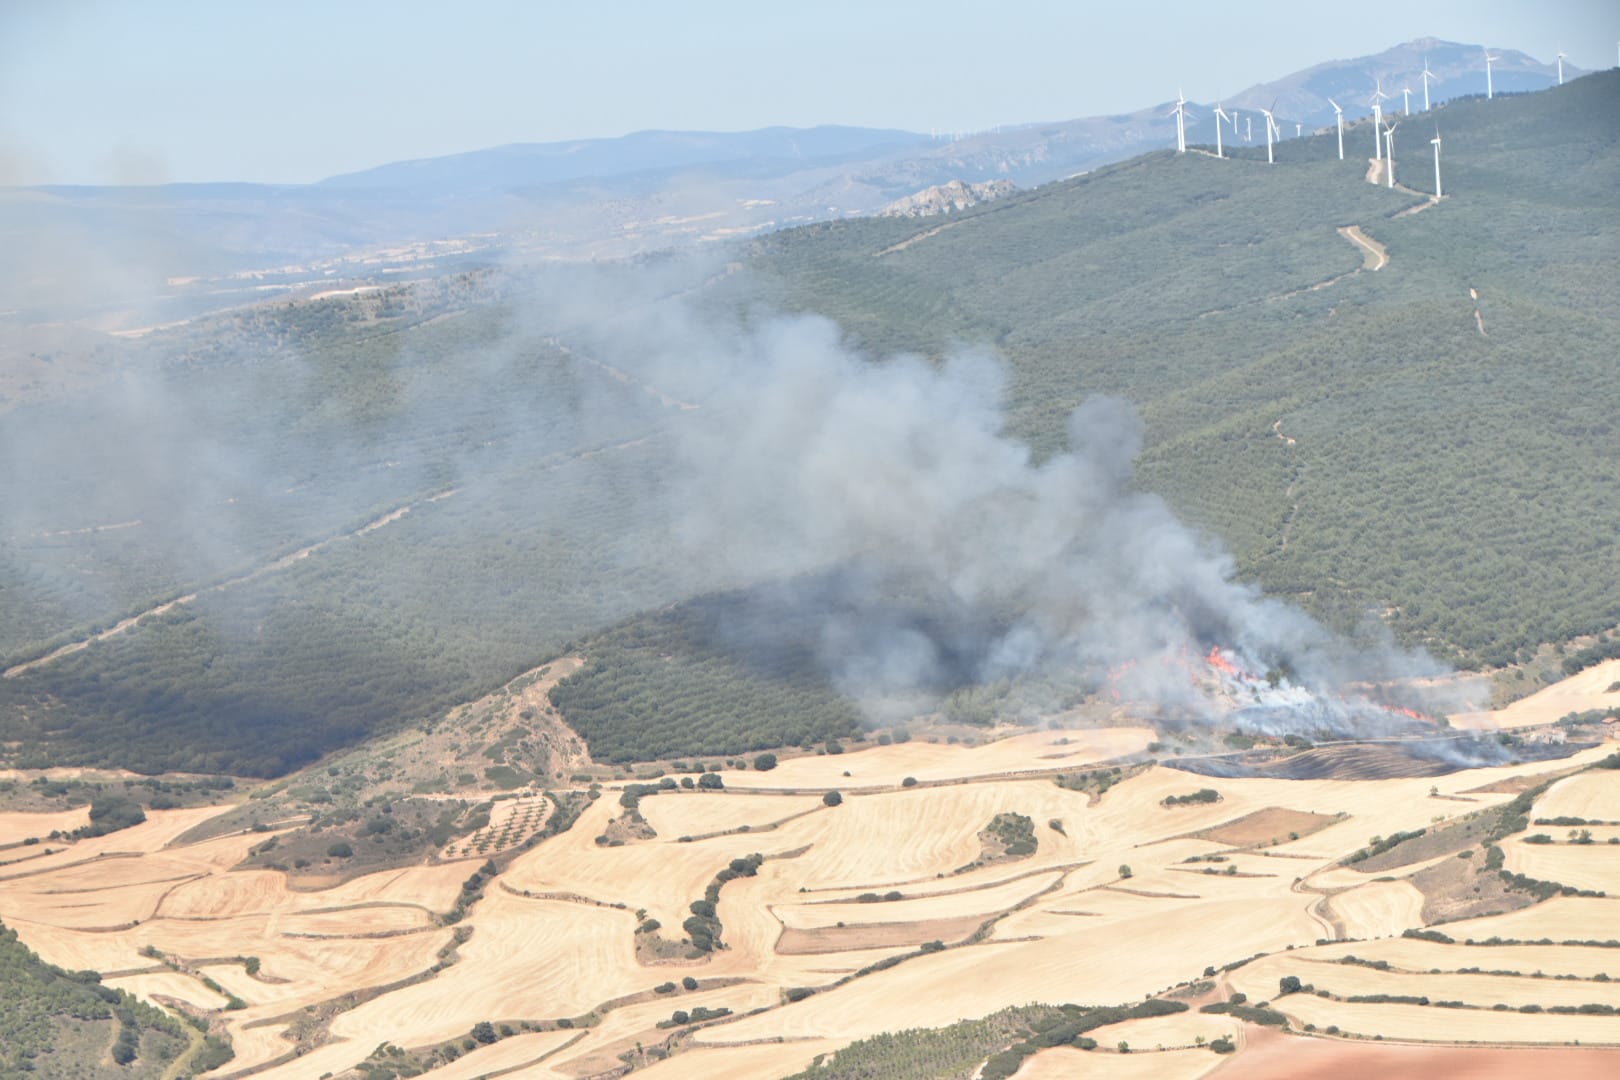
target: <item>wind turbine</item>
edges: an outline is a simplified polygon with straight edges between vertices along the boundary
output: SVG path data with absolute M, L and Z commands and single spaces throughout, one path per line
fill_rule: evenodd
M 1423 81 L 1424 101 L 1424 112 L 1430 111 L 1429 86 L 1429 81 L 1432 79 L 1439 82 L 1438 76 L 1435 76 L 1429 68 L 1427 58 L 1425 58 L 1425 66 L 1421 76 Z
M 1563 74 L 1563 62 L 1567 54 L 1560 50 L 1557 55 L 1558 81 L 1558 85 L 1563 85 L 1564 81 Z
M 1343 137 L 1343 110 L 1332 98 L 1328 99 L 1334 109 L 1336 114 L 1338 141 L 1338 155 L 1341 162 L 1344 158 Z
M 1246 141 L 1252 143 L 1252 116 L 1246 120 Z
M 1393 190 L 1394 182 L 1393 137 L 1395 131 L 1399 126 L 1399 122 L 1385 129 L 1386 153 L 1386 159 L 1385 163 L 1386 169 L 1387 186 Z
M 1402 91 L 1404 102 L 1404 116 L 1410 117 L 1410 97 L 1412 92 L 1410 86 L 1405 86 Z
M 1492 69 L 1491 65 L 1493 61 L 1500 59 L 1500 56 L 1494 56 L 1489 53 L 1488 49 L 1483 49 L 1486 67 L 1487 81 L 1487 97 L 1490 101 L 1494 96 L 1493 92 Z
M 1440 167 L 1441 141 L 1440 134 L 1436 125 L 1435 136 L 1431 141 L 1434 149 L 1435 183 L 1435 197 L 1437 202 L 1442 196 Z
M 1185 129 L 1185 121 L 1186 113 L 1185 109 L 1186 99 L 1178 88 L 1178 99 L 1173 109 L 1176 118 L 1177 138 L 1177 152 L 1182 154 L 1186 152 Z
M 1376 160 L 1383 161 L 1383 136 L 1378 131 L 1383 125 L 1383 105 L 1379 103 L 1388 96 L 1383 90 L 1383 83 L 1374 83 L 1375 88 L 1372 92 L 1372 156 Z
M 1221 121 L 1230 119 L 1223 109 L 1219 102 L 1214 110 L 1217 120 L 1216 124 L 1217 146 L 1217 158 L 1223 157 L 1221 126 Z
M 1273 147 L 1273 136 L 1281 137 L 1271 111 L 1267 109 L 1261 109 L 1266 121 L 1267 148 L 1268 154 L 1268 164 L 1274 164 Z

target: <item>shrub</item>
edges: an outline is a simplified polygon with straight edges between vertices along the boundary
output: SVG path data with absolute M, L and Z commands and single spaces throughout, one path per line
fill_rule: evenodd
M 490 1044 L 496 1042 L 498 1037 L 492 1024 L 488 1021 L 480 1021 L 472 1028 L 471 1035 L 476 1041 L 483 1044 Z
M 687 976 L 682 978 L 682 985 L 685 990 L 690 991 L 694 991 L 698 989 L 699 983 L 693 976 Z
M 335 858 L 349 858 L 353 856 L 353 850 L 351 845 L 345 841 L 340 841 L 329 846 L 327 850 L 327 856 Z
M 756 756 L 754 760 L 754 768 L 758 771 L 769 771 L 775 768 L 778 763 L 776 755 L 772 753 L 763 753 Z

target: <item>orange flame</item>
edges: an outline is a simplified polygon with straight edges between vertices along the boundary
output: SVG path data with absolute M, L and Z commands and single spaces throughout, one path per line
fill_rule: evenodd
M 1236 677 L 1240 676 L 1241 672 L 1237 665 L 1227 659 L 1219 646 L 1215 644 L 1205 658 L 1210 667 L 1229 676 Z

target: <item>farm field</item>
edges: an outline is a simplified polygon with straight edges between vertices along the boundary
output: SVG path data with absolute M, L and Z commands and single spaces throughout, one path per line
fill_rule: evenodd
M 1586 890 L 1620 893 L 1615 846 L 1528 823 L 1538 818 L 1620 819 L 1612 742 L 1560 758 L 1396 780 L 1213 778 L 1140 762 L 1150 727 L 1020 732 L 974 747 L 918 740 L 784 760 L 773 769 L 719 768 L 719 787 L 662 788 L 626 802 L 612 779 L 563 832 L 486 859 L 463 838 L 382 870 L 308 877 L 243 862 L 268 831 L 212 827 L 233 805 L 152 811 L 143 823 L 102 837 L 37 845 L 38 853 L 0 867 L 0 918 L 49 963 L 103 972 L 107 983 L 154 1003 L 217 1019 L 236 1053 L 226 1072 L 258 1077 L 350 1076 L 380 1048 L 446 1080 L 511 1070 L 507 1075 L 575 1078 L 630 1064 L 652 1076 L 785 1076 L 856 1042 L 904 1029 L 936 1029 L 1029 1002 L 1129 1003 L 1199 983 L 1195 1006 L 1239 993 L 1286 1016 L 1295 1044 L 1311 1032 L 1387 1042 L 1620 1045 L 1620 948 L 1604 947 L 1620 925 L 1620 898 L 1567 894 L 1434 927 L 1423 922 L 1433 870 L 1459 861 L 1452 849 L 1424 849 L 1387 871 L 1359 870 L 1367 845 L 1522 806 L 1521 826 L 1498 840 L 1504 871 Z M 1018 1076 L 1196 1076 L 1236 1066 L 1271 1037 L 1240 1017 L 1195 1009 L 1098 1027 L 1099 1052 L 1057 1047 L 1027 1058 Z M 468 836 L 535 831 L 562 803 L 523 790 L 493 803 L 488 823 Z M 0 823 L 21 839 L 80 820 L 79 813 L 7 814 Z M 1061 774 L 1122 766 L 1102 790 L 1060 786 Z M 991 825 L 1022 820 L 1028 846 L 1011 851 Z M 1237 1047 L 1230 1063 L 1207 1047 L 1225 1038 Z M 1551 843 L 1524 843 L 1537 830 L 1555 834 Z M 1309 989 L 1280 994 L 1288 976 Z
M 511 1068 L 515 1075 L 574 1076 L 657 1046 L 645 1065 L 652 1076 L 784 1075 L 854 1040 L 904 1028 L 932 1028 L 1033 1000 L 1136 1001 L 1261 954 L 1217 980 L 1220 991 L 1267 1001 L 1288 974 L 1331 996 L 1289 995 L 1275 1003 L 1295 1024 L 1397 1040 L 1620 1043 L 1620 1017 L 1520 1011 L 1619 1005 L 1620 952 L 1580 945 L 1450 945 L 1399 936 L 1421 922 L 1423 898 L 1408 876 L 1436 859 L 1419 860 L 1388 881 L 1337 864 L 1374 837 L 1505 806 L 1512 793 L 1459 795 L 1506 777 L 1557 774 L 1604 758 L 1607 746 L 1544 762 L 1389 781 L 1217 779 L 1218 802 L 1165 805 L 1208 779 L 1160 766 L 1133 773 L 1101 795 L 1060 787 L 1048 773 L 1053 759 L 1095 765 L 1139 751 L 1150 729 L 1027 733 L 974 748 L 918 742 L 786 761 L 770 772 L 721 770 L 722 790 L 672 790 L 642 797 L 637 809 L 654 833 L 606 846 L 598 840 L 624 810 L 611 783 L 569 830 L 509 856 L 459 923 L 446 920 L 478 859 L 431 854 L 421 865 L 363 874 L 321 889 L 293 888 L 279 870 L 234 869 L 261 835 L 250 831 L 181 844 L 181 834 L 230 808 L 156 811 L 140 826 L 43 854 L 0 878 L 0 918 L 51 963 L 106 972 L 111 983 L 147 999 L 220 1017 L 237 1053 L 231 1069 L 271 1078 L 345 1072 L 385 1043 L 426 1055 L 486 1022 L 512 1034 L 428 1073 L 452 1078 Z M 1028 1060 L 1021 1075 L 1198 1075 L 1221 1064 L 1203 1045 L 1248 1031 L 1236 1018 L 1191 1012 L 1112 1025 L 1096 1036 L 1143 1051 L 1127 1055 L 1052 1050 Z M 1447 926 L 1456 939 L 1603 940 L 1614 933 L 1620 900 L 1561 896 L 1524 910 Z M 1614 864 L 1609 844 L 1530 844 L 1504 839 L 1508 870 L 1578 883 L 1609 883 Z M 1537 797 L 1530 812 L 1602 809 L 1620 773 L 1602 768 L 1559 779 Z M 718 948 L 693 952 L 683 927 L 720 872 L 757 852 L 764 861 L 718 888 Z M 986 860 L 982 830 L 1006 813 L 1027 817 L 1034 851 Z M 8 816 L 10 828 L 30 836 L 62 815 Z M 551 803 L 519 796 L 488 829 Z M 1458 1001 L 1462 1007 L 1355 1001 L 1373 995 Z M 699 1009 L 717 1010 L 699 1026 L 658 1024 Z M 297 1018 L 310 1009 L 331 1016 L 314 1031 Z M 669 943 L 660 956 L 641 952 L 643 935 Z M 939 782 L 901 786 L 917 773 Z M 1343 960 L 1385 961 L 1385 970 Z

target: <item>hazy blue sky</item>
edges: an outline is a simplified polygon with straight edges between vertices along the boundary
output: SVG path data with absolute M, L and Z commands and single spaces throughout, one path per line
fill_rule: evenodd
M 953 130 L 1126 111 L 1171 98 L 1179 85 L 1196 100 L 1211 100 L 1324 60 L 1367 54 L 1421 36 L 1520 49 L 1548 61 L 1560 47 L 1581 67 L 1613 66 L 1620 32 L 1617 0 L 1439 0 L 1319 14 L 1319 5 L 1275 2 L 1093 4 L 940 0 L 915 3 L 849 2 L 550 2 L 382 3 L 365 0 L 230 2 L 0 0 L 0 183 L 202 180 L 307 181 L 380 163 L 518 142 L 616 135 L 647 128 L 738 130 L 771 125 L 846 124 Z

